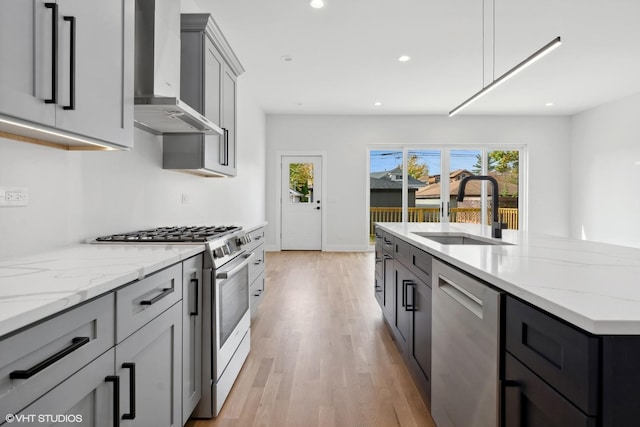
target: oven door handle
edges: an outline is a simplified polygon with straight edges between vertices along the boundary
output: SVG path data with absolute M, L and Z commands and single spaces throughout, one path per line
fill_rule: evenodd
M 238 273 L 244 268 L 245 268 L 254 256 L 254 252 L 250 254 L 241 255 L 245 258 L 241 263 L 231 269 L 227 271 L 216 273 L 216 279 L 229 279 Z

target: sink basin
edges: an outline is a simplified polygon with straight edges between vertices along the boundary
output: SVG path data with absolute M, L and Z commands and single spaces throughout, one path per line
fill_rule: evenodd
M 487 238 L 483 238 L 462 233 L 439 233 L 417 232 L 416 235 L 426 238 L 443 245 L 512 245 L 512 244 L 500 240 L 496 240 Z

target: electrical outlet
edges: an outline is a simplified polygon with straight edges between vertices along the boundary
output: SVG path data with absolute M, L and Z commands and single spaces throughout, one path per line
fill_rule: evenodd
M 0 206 L 28 206 L 28 188 L 9 187 L 0 188 Z

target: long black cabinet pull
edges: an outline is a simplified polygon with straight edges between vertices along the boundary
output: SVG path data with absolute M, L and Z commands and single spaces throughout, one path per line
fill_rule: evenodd
M 412 281 L 407 281 L 406 285 L 406 297 L 405 310 L 408 311 L 416 311 L 415 300 L 415 283 L 411 282 Z M 409 303 L 409 285 L 411 288 L 411 303 Z
M 136 376 L 135 369 L 135 363 L 128 362 L 122 364 L 122 369 L 129 369 L 130 373 L 129 390 L 129 413 L 123 414 L 122 419 L 130 420 L 135 419 L 136 415 L 136 391 L 135 380 Z
M 114 388 L 113 411 L 113 427 L 119 427 L 120 423 L 119 420 L 120 406 L 119 408 L 120 396 L 120 381 L 119 376 L 110 375 L 110 376 L 105 377 L 105 382 L 114 382 Z
M 90 337 L 76 337 L 72 339 L 72 344 L 32 367 L 26 370 L 15 370 L 10 373 L 10 379 L 27 379 L 42 371 L 81 347 L 90 342 Z
M 72 16 L 65 16 L 62 18 L 70 23 L 70 69 L 69 73 L 70 77 L 69 100 L 69 105 L 63 107 L 64 110 L 75 110 L 75 84 L 76 78 L 75 74 L 76 52 L 76 18 Z
M 174 292 L 174 288 L 164 288 L 162 293 L 158 295 L 150 300 L 144 300 L 140 301 L 140 305 L 152 305 L 160 300 L 165 297 Z
M 192 316 L 198 316 L 199 312 L 198 313 L 198 309 L 199 293 L 198 295 L 199 289 L 199 280 L 196 278 L 192 279 L 191 280 L 191 284 L 192 282 L 195 286 L 194 301 L 195 309 L 189 313 Z
M 52 44 L 52 68 L 51 73 L 52 79 L 51 98 L 43 100 L 48 104 L 57 102 L 57 75 L 58 53 L 58 5 L 55 3 L 45 3 L 44 6 L 49 9 L 52 9 L 52 22 L 51 20 L 52 28 L 51 38 Z
M 226 166 L 230 165 L 229 164 L 229 154 L 228 150 L 229 146 L 229 141 L 228 139 L 229 133 L 228 129 L 224 128 L 222 128 L 223 132 L 223 140 L 224 138 L 223 145 L 223 160 L 220 165 Z

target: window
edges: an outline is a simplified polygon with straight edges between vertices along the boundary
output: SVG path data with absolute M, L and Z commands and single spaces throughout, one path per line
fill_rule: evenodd
M 378 222 L 450 222 L 491 224 L 493 189 L 486 181 L 469 181 L 465 188 L 465 200 L 457 203 L 457 196 L 462 179 L 471 175 L 488 175 L 497 179 L 499 190 L 499 212 L 501 220 L 510 229 L 521 228 L 522 217 L 521 206 L 522 187 L 520 171 L 523 148 L 511 146 L 436 147 L 430 146 L 422 148 L 369 149 L 369 233 L 373 236 L 373 223 Z

